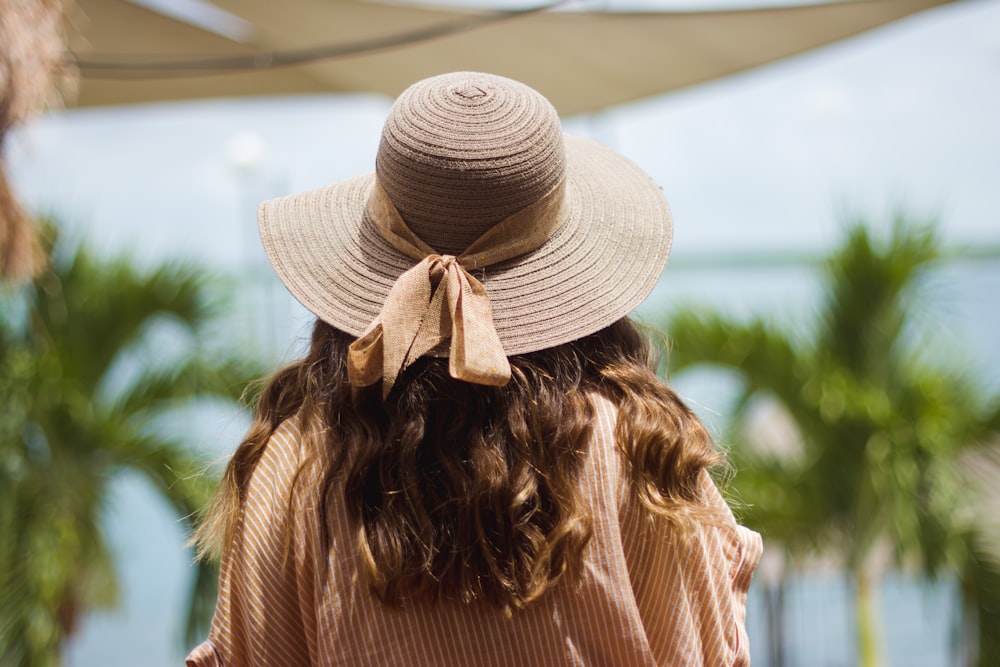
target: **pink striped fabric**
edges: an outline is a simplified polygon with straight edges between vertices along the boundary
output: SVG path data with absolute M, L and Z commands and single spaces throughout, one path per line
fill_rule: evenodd
M 719 511 L 719 525 L 705 526 L 691 540 L 679 541 L 630 500 L 613 438 L 616 409 L 604 399 L 595 398 L 598 420 L 583 489 L 595 516 L 594 537 L 586 551 L 584 571 L 578 585 L 560 585 L 527 609 L 508 618 L 486 605 L 453 603 L 411 604 L 404 609 L 387 608 L 370 596 L 360 578 L 352 531 L 344 507 L 333 507 L 334 527 L 327 574 L 321 579 L 323 550 L 319 542 L 316 484 L 308 477 L 288 499 L 303 450 L 303 433 L 294 419 L 279 426 L 253 474 L 234 543 L 223 558 L 218 604 L 209 636 L 187 659 L 188 666 L 298 665 L 449 666 L 709 666 L 750 665 L 745 623 L 746 593 L 762 550 L 760 535 L 738 525 L 707 473 L 704 478 L 704 501 Z M 303 474 L 316 475 L 315 463 Z

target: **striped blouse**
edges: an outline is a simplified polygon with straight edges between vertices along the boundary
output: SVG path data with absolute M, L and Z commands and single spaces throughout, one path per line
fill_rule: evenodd
M 738 525 L 707 473 L 704 477 L 704 501 L 718 510 L 721 521 L 702 527 L 690 540 L 675 540 L 631 499 L 613 438 L 616 410 L 610 402 L 596 397 L 597 421 L 581 488 L 593 510 L 594 530 L 577 583 L 561 582 L 539 600 L 509 618 L 491 606 L 444 601 L 423 604 L 411 602 L 401 609 L 381 605 L 362 583 L 351 524 L 344 506 L 331 508 L 331 546 L 328 557 L 319 538 L 316 484 L 292 484 L 300 462 L 302 434 L 295 420 L 286 421 L 274 433 L 252 475 L 234 541 L 223 557 L 218 602 L 209 635 L 187 658 L 188 667 L 313 665 L 554 667 L 561 666 L 711 666 L 750 665 L 745 615 L 747 589 L 762 550 L 760 535 Z M 324 574 L 322 558 L 330 558 Z

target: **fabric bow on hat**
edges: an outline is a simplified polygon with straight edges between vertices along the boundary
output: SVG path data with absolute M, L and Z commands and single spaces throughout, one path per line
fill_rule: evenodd
M 387 396 L 400 373 L 411 364 L 449 338 L 449 372 L 452 377 L 476 384 L 502 386 L 510 380 L 510 365 L 495 328 L 490 301 L 485 288 L 468 270 L 487 266 L 524 254 L 541 246 L 550 236 L 559 223 L 564 187 L 562 183 L 533 204 L 497 223 L 475 241 L 459 256 L 439 254 L 419 238 L 405 223 L 382 186 L 376 182 L 368 202 L 367 214 L 381 235 L 398 250 L 420 262 L 398 277 L 389 293 L 378 317 L 363 335 L 350 346 L 348 358 L 349 381 L 356 386 L 368 386 L 382 380 L 383 397 Z

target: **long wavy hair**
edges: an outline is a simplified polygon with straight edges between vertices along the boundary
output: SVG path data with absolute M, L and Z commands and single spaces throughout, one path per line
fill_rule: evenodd
M 606 396 L 619 408 L 614 439 L 629 472 L 631 490 L 650 514 L 666 518 L 681 537 L 701 519 L 699 478 L 703 470 L 724 460 L 698 419 L 655 374 L 651 346 L 632 322 L 625 318 L 592 335 L 553 348 L 511 357 L 512 379 L 504 388 L 473 385 L 449 377 L 447 359 L 422 357 L 402 375 L 384 401 L 379 386 L 358 389 L 349 385 L 345 355 L 353 338 L 317 320 L 308 355 L 273 375 L 258 399 L 251 428 L 228 464 L 214 499 L 194 536 L 202 554 L 218 555 L 231 540 L 254 467 L 279 423 L 297 415 L 307 432 L 318 434 L 308 446 L 324 448 L 320 506 L 324 539 L 328 543 L 327 509 L 335 501 L 344 501 L 359 536 L 357 548 L 373 591 L 385 603 L 397 605 L 411 599 L 485 600 L 508 612 L 524 607 L 564 577 L 576 578 L 592 531 L 592 519 L 581 496 L 579 482 L 594 422 L 593 394 Z

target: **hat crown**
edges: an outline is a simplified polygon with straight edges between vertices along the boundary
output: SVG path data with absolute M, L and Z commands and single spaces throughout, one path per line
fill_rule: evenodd
M 376 177 L 408 226 L 419 238 L 440 253 L 458 255 L 497 222 L 537 201 L 563 181 L 566 169 L 565 147 L 557 112 L 543 96 L 524 84 L 503 77 L 476 73 L 456 73 L 429 78 L 410 87 L 396 100 L 385 124 L 376 161 Z

